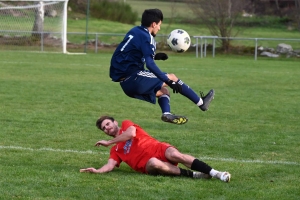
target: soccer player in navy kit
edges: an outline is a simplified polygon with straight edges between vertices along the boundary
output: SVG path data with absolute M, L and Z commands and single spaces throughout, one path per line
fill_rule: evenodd
M 116 49 L 111 59 L 110 72 L 110 78 L 115 82 L 119 82 L 125 94 L 130 97 L 146 101 L 155 104 L 156 102 L 156 98 L 158 98 L 158 103 L 162 111 L 161 119 L 166 122 L 177 124 L 184 124 L 189 120 L 184 116 L 172 115 L 170 108 L 170 94 L 167 88 L 167 85 L 173 89 L 173 93 L 180 93 L 192 101 L 203 111 L 208 110 L 209 105 L 214 97 L 214 92 L 213 88 L 205 97 L 201 92 L 201 97 L 197 95 L 194 91 L 174 74 L 169 74 L 161 71 L 154 61 L 155 60 L 165 60 L 169 57 L 164 53 L 155 53 L 156 49 L 156 43 L 154 38 L 159 30 L 163 19 L 163 15 L 160 9 L 148 9 L 143 12 L 142 16 L 141 25 L 133 28 L 127 33 L 123 40 Z M 148 70 L 144 68 L 145 63 Z

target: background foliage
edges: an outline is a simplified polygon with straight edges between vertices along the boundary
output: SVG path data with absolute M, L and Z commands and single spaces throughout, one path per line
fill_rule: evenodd
M 287 26 L 290 31 L 297 28 L 297 19 L 296 15 L 292 15 L 298 8 L 296 2 L 293 7 L 289 6 L 292 4 L 285 4 L 281 3 L 276 6 L 271 2 L 264 1 L 236 0 L 205 1 L 201 0 L 175 1 L 155 1 L 155 6 L 153 5 L 153 1 L 136 1 L 132 0 L 124 1 L 103 1 L 99 0 L 92 3 L 92 7 L 93 17 L 111 20 L 116 20 L 109 17 L 112 16 L 118 18 L 123 18 L 124 13 L 120 11 L 120 15 L 113 12 L 116 11 L 114 4 L 127 5 L 134 10 L 136 15 L 128 15 L 132 19 L 131 23 L 135 21 L 138 22 L 144 9 L 156 7 L 160 8 L 164 14 L 164 23 L 168 24 L 168 27 L 164 29 L 170 31 L 169 28 L 174 24 L 187 24 L 188 26 L 203 27 L 207 29 L 208 35 L 218 36 L 223 39 L 216 40 L 219 46 L 219 50 L 226 53 L 230 52 L 231 53 L 236 52 L 236 44 L 230 39 L 226 39 L 229 37 L 239 37 L 248 29 L 252 27 L 264 27 L 286 29 Z M 268 12 L 272 10 L 280 11 L 289 9 L 290 11 L 283 14 L 283 12 Z M 269 9 L 257 9 L 260 6 Z M 244 49 L 250 49 L 247 47 L 242 47 Z M 242 48 L 239 44 L 239 49 Z M 202 32 L 200 35 L 204 35 Z M 282 36 L 277 38 L 283 38 Z
M 82 0 L 75 0 L 69 2 L 69 6 L 76 12 L 83 14 L 85 14 L 89 12 L 90 16 L 95 18 L 121 22 L 122 23 L 133 24 L 136 22 L 137 18 L 138 17 L 137 12 L 133 11 L 130 5 L 126 3 L 122 2 L 113 1 L 105 0 L 94 0 L 90 1 L 89 10 L 88 12 L 87 9 L 87 5 L 88 1 Z

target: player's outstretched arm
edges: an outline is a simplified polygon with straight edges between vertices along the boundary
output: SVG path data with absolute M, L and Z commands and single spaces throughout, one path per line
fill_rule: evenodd
M 80 169 L 80 172 L 84 172 L 97 173 L 106 173 L 112 171 L 117 164 L 117 162 L 115 160 L 111 159 L 109 159 L 107 164 L 103 165 L 101 168 L 97 169 L 90 167 L 92 168 L 88 168 Z
M 117 135 L 114 139 L 106 141 L 104 140 L 99 141 L 94 145 L 97 146 L 105 146 L 107 147 L 113 144 L 117 144 L 116 143 L 125 141 L 129 140 L 134 137 L 136 136 L 136 128 L 133 126 L 129 126 L 121 135 Z
M 145 58 L 146 66 L 151 72 L 155 74 L 158 78 L 164 82 L 168 81 L 168 76 L 167 78 L 166 73 L 162 72 L 158 67 L 154 61 L 153 57 L 151 56 L 146 56 Z

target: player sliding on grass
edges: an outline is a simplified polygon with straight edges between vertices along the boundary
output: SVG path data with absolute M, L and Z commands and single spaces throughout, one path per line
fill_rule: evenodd
M 129 120 L 123 120 L 121 127 L 118 126 L 118 122 L 113 119 L 115 118 L 108 116 L 101 116 L 96 122 L 96 126 L 103 131 L 109 136 L 114 137 L 114 139 L 106 141 L 107 140 L 101 140 L 96 143 L 95 146 L 103 146 L 107 147 L 114 144 L 110 150 L 110 156 L 107 163 L 99 169 L 91 168 L 80 169 L 80 172 L 102 173 L 111 172 L 114 168 L 119 166 L 122 161 L 128 164 L 133 170 L 143 173 L 153 175 L 159 175 L 182 176 L 194 178 L 200 178 L 209 179 L 213 177 L 229 183 L 231 176 L 229 172 L 221 172 L 214 169 L 205 163 L 190 155 L 181 153 L 173 146 L 167 143 L 156 140 L 147 133 L 138 125 Z M 177 166 L 179 162 L 190 169 L 183 169 Z
M 169 74 L 161 71 L 155 63 L 154 60 L 165 60 L 169 57 L 164 53 L 159 53 L 155 54 L 156 46 L 154 38 L 159 30 L 163 19 L 163 13 L 158 9 L 149 9 L 144 11 L 141 22 L 141 26 L 137 26 L 131 29 L 126 35 L 123 40 L 116 49 L 111 59 L 110 74 L 112 81 L 119 82 L 125 94 L 130 97 L 146 101 L 155 104 L 156 102 L 156 98 L 158 98 L 158 103 L 162 111 L 162 115 L 161 119 L 166 122 L 177 124 L 182 124 L 186 123 L 188 119 L 184 116 L 179 116 L 171 114 L 170 103 L 170 93 L 166 87 L 168 86 L 172 88 L 174 93 L 180 93 L 192 101 L 203 111 L 208 110 L 209 105 L 214 97 L 214 90 L 210 90 L 208 94 L 205 96 L 200 92 L 201 98 L 187 85 L 174 74 Z M 146 64 L 147 70 L 145 70 L 144 64 Z

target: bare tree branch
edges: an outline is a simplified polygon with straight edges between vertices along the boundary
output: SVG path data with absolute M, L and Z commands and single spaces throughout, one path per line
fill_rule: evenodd
M 237 18 L 241 16 L 242 11 L 245 5 L 246 0 L 208 0 L 210 1 L 204 0 L 185 0 L 188 6 L 197 17 L 200 21 L 203 24 L 207 27 L 212 35 L 226 38 L 236 36 L 238 32 L 233 33 L 233 29 Z M 230 44 L 230 39 L 222 39 L 221 41 L 222 47 L 224 51 L 228 51 Z

